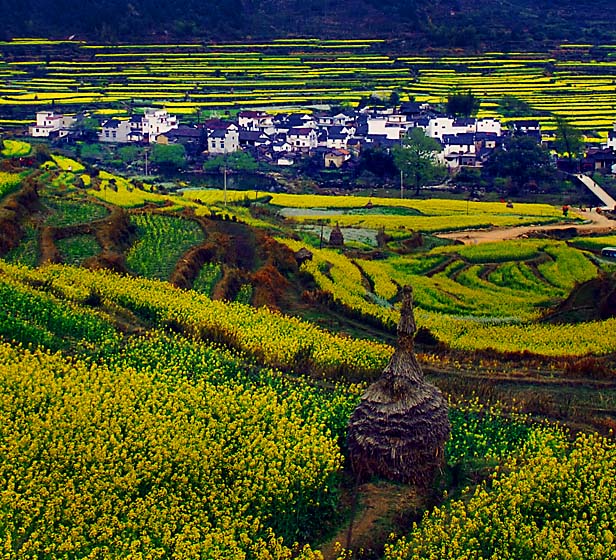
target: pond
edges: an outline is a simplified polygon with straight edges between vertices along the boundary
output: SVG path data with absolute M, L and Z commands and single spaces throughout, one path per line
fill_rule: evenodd
M 266 175 L 254 173 L 229 173 L 227 176 L 227 188 L 230 190 L 243 190 L 271 192 L 282 192 L 284 189 L 272 178 Z M 223 174 L 197 173 L 186 172 L 181 175 L 182 181 L 190 184 L 190 188 L 197 188 L 224 189 L 224 184 Z

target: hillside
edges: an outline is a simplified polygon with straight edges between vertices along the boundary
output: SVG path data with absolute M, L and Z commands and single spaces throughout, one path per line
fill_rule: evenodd
M 159 2 L 155 0 L 107 0 L 98 2 L 69 0 L 25 0 L 21 2 L 1 0 L 0 11 L 3 15 L 3 26 L 0 34 L 7 38 L 14 36 L 48 36 L 58 38 L 75 35 L 79 38 L 115 42 L 130 42 L 157 39 L 162 41 L 211 40 L 240 40 L 306 36 L 341 39 L 356 39 L 377 37 L 403 39 L 417 46 L 475 48 L 488 45 L 494 48 L 525 48 L 579 41 L 595 43 L 608 42 L 614 37 L 614 12 L 608 0 L 574 0 L 535 2 L 528 0 L 491 1 L 441 0 L 434 2 L 419 0 L 408 2 L 401 0 L 346 0 L 335 2 L 324 2 L 320 0 L 219 0 L 212 6 L 192 0 L 179 0 L 175 2 Z
M 552 239 L 519 239 L 465 246 L 437 238 L 434 232 L 563 221 L 561 209 L 550 205 L 419 198 L 410 199 L 165 188 L 152 178 L 124 177 L 21 140 L 6 145 L 0 159 L 0 468 L 0 550 L 8 560 L 63 557 L 243 560 L 396 560 L 433 557 L 564 558 L 610 558 L 615 556 L 616 427 L 615 319 L 591 315 L 545 324 L 546 311 L 590 304 L 598 278 L 608 299 L 612 296 L 614 262 L 600 257 L 600 246 L 616 243 L 613 235 Z M 346 440 L 348 420 L 367 384 L 380 374 L 392 353 L 402 285 L 414 286 L 417 358 L 428 379 L 448 395 L 451 432 L 437 484 L 428 490 L 378 479 L 359 485 L 349 467 Z M 326 242 L 335 228 L 343 235 L 341 247 Z M 566 224 L 583 219 L 571 211 Z

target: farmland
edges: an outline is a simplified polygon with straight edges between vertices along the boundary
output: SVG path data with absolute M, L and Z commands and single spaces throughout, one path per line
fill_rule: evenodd
M 406 52 L 398 43 L 379 40 L 330 40 L 302 39 L 252 43 L 118 45 L 112 46 L 75 42 L 36 41 L 15 39 L 0 44 L 0 125 L 13 126 L 28 124 L 37 109 L 51 104 L 68 113 L 88 108 L 101 118 L 109 115 L 126 116 L 133 108 L 141 106 L 162 106 L 186 119 L 196 120 L 202 115 L 234 112 L 241 108 L 263 107 L 284 109 L 318 105 L 354 105 L 373 94 L 386 99 L 396 90 L 403 101 L 412 98 L 420 102 L 442 103 L 452 91 L 472 91 L 480 101 L 479 116 L 499 117 L 506 121 L 512 117 L 504 112 L 499 102 L 505 96 L 514 97 L 526 103 L 532 115 L 518 114 L 515 118 L 538 117 L 546 133 L 554 129 L 554 115 L 565 116 L 586 132 L 590 141 L 603 141 L 616 118 L 616 45 L 566 45 L 548 52 L 490 52 L 479 55 L 421 55 Z
M 63 554 L 66 558 L 93 557 L 210 558 L 342 560 L 344 553 L 330 553 L 331 535 L 344 534 L 341 544 L 387 560 L 420 557 L 520 557 L 529 550 L 556 551 L 556 557 L 608 558 L 614 556 L 614 419 L 616 410 L 613 284 L 614 262 L 600 256 L 601 246 L 614 245 L 612 233 L 582 235 L 585 215 L 542 204 L 366 197 L 273 194 L 212 190 L 163 191 L 155 185 L 90 167 L 53 149 L 46 161 L 21 162 L 12 154 L 5 154 L 0 215 L 6 242 L 0 266 L 0 476 L 7 489 L 0 496 L 0 550 L 9 560 Z M 381 482 L 356 487 L 345 465 L 347 421 L 367 384 L 378 375 L 392 354 L 402 285 L 414 286 L 418 358 L 429 378 L 449 394 L 452 435 L 447 444 L 442 477 L 428 497 L 415 495 L 412 507 L 398 500 L 399 493 L 415 490 Z M 498 228 L 524 224 L 540 236 L 466 246 L 437 236 L 465 227 Z M 349 519 L 364 516 L 363 500 L 378 491 L 389 515 L 347 538 Z M 540 228 L 554 223 L 577 232 L 565 241 Z M 345 240 L 342 246 L 330 246 L 327 234 L 338 225 Z M 298 259 L 299 249 L 309 249 L 312 258 Z M 580 296 L 588 285 L 595 290 L 591 299 Z

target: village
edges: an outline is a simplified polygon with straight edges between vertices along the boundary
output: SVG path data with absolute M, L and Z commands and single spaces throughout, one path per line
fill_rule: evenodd
M 407 101 L 394 107 L 367 107 L 358 110 L 272 113 L 262 110 L 240 110 L 234 118 L 212 118 L 192 124 L 185 124 L 165 109 L 147 109 L 128 118 L 109 118 L 101 122 L 98 130 L 90 132 L 90 140 L 106 144 L 163 145 L 182 145 L 189 160 L 199 161 L 243 151 L 249 153 L 256 161 L 279 167 L 292 167 L 308 157 L 315 159 L 323 169 L 338 169 L 351 164 L 365 149 L 378 148 L 387 151 L 402 141 L 413 128 L 421 128 L 427 136 L 437 140 L 442 148 L 435 158 L 452 175 L 464 168 L 481 168 L 495 150 L 503 145 L 504 137 L 522 134 L 549 148 L 551 143 L 545 139 L 538 120 L 512 120 L 505 127 L 498 119 L 447 116 L 434 110 L 430 105 Z M 36 122 L 29 126 L 28 132 L 31 137 L 45 138 L 61 144 L 83 139 L 84 131 L 78 124 L 84 115 L 68 116 L 52 110 L 36 112 Z M 575 171 L 611 173 L 616 172 L 616 124 L 604 145 L 587 148 Z

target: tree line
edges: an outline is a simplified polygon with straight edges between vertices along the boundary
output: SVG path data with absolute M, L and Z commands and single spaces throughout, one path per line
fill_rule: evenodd
M 549 0 L 539 3 L 532 0 L 512 0 L 505 5 L 486 0 L 463 4 L 460 0 L 341 0 L 335 3 L 315 0 L 217 0 L 213 5 L 197 0 L 178 0 L 171 2 L 151 0 L 0 0 L 0 12 L 3 22 L 0 39 L 8 39 L 13 36 L 58 37 L 75 36 L 82 39 L 112 42 L 126 42 L 160 40 L 240 40 L 298 36 L 308 36 L 339 39 L 365 37 L 379 37 L 404 40 L 410 46 L 478 49 L 486 46 L 504 48 L 524 48 L 550 46 L 565 41 L 605 42 L 616 38 L 616 15 L 611 0 Z

